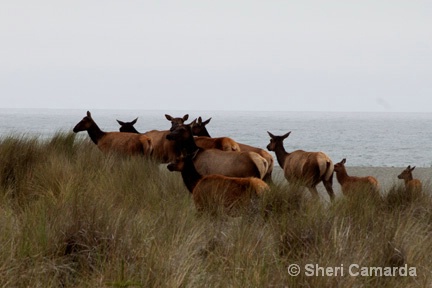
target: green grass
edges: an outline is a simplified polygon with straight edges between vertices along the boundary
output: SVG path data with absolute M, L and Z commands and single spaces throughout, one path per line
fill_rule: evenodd
M 88 140 L 60 132 L 51 139 L 45 140 L 23 136 L 10 136 L 0 139 L 0 287 L 9 287 L 428 287 L 432 286 L 432 200 L 429 187 L 420 195 L 407 195 L 401 187 L 393 187 L 386 192 L 381 201 L 359 197 L 347 198 L 340 196 L 332 203 L 313 201 L 307 192 L 290 189 L 283 183 L 272 184 L 271 191 L 262 201 L 260 211 L 255 215 L 233 218 L 196 213 L 190 194 L 185 188 L 179 173 L 167 171 L 166 165 L 158 165 L 147 159 L 136 158 L 122 158 L 115 155 L 104 155 Z M 378 267 L 416 266 L 417 277 L 381 277 L 377 276 L 353 277 L 347 272 L 350 264 Z M 298 264 L 302 269 L 308 264 L 317 264 L 324 267 L 346 267 L 342 277 L 309 277 L 303 272 L 292 278 L 288 273 L 289 264 Z

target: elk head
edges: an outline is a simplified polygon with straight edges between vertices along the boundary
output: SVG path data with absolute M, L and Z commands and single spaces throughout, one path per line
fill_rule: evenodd
M 171 125 L 170 131 L 172 131 L 178 126 L 184 123 L 189 117 L 189 116 L 190 115 L 186 114 L 182 117 L 173 117 L 167 114 L 165 114 L 166 119 L 171 122 L 172 126 Z
M 137 133 L 139 132 L 135 129 L 134 124 L 136 124 L 138 117 L 137 118 L 130 122 L 125 122 L 118 120 L 117 121 L 121 127 L 119 129 L 120 132 L 126 132 Z
M 267 131 L 270 137 L 270 142 L 267 146 L 267 149 L 270 151 L 275 151 L 277 147 L 277 146 L 282 145 L 283 147 L 283 140 L 287 138 L 290 135 L 291 131 L 281 136 L 276 136 L 271 133 Z
M 85 131 L 89 129 L 95 123 L 91 116 L 91 112 L 87 111 L 87 115 L 78 123 L 77 123 L 73 129 L 73 132 L 76 133 L 81 131 Z
M 337 172 L 343 171 L 345 163 L 346 163 L 346 158 L 343 158 L 341 162 L 334 164 L 334 171 Z
M 411 180 L 413 179 L 412 172 L 415 168 L 415 166 L 411 168 L 410 164 L 406 169 L 402 171 L 402 173 L 398 175 L 398 179 Z

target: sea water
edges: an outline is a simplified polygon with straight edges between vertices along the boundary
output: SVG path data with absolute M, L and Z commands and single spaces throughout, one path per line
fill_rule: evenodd
M 347 159 L 347 166 L 402 167 L 409 165 L 420 167 L 432 167 L 432 113 L 365 113 L 315 112 L 225 111 L 203 111 L 121 110 L 95 110 L 91 111 L 93 119 L 103 131 L 118 131 L 119 125 L 116 120 L 131 121 L 138 117 L 135 128 L 142 133 L 153 129 L 167 130 L 171 125 L 163 114 L 179 117 L 189 113 L 188 122 L 200 116 L 205 120 L 211 117 L 210 123 L 206 127 L 212 137 L 227 136 L 239 142 L 266 149 L 269 140 L 268 131 L 275 135 L 282 135 L 291 131 L 291 135 L 283 142 L 287 152 L 301 149 L 307 151 L 322 151 L 328 154 L 334 162 L 338 162 L 343 158 Z M 69 132 L 86 114 L 86 110 L 50 109 L 0 109 L 0 139 L 12 135 L 24 135 L 46 139 L 58 132 Z M 86 132 L 81 132 L 79 137 L 88 137 Z

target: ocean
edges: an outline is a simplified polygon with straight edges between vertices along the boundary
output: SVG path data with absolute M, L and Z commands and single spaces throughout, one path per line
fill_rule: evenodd
M 138 131 L 143 132 L 154 129 L 165 130 L 170 128 L 170 124 L 163 114 L 179 117 L 189 113 L 188 122 L 200 116 L 205 120 L 211 117 L 210 123 L 206 127 L 212 137 L 227 136 L 239 142 L 259 147 L 265 149 L 269 141 L 268 131 L 275 135 L 282 135 L 290 131 L 290 136 L 284 141 L 285 147 L 288 152 L 300 149 L 308 151 L 324 151 L 334 162 L 338 162 L 343 158 L 347 159 L 347 166 L 368 167 L 405 167 L 409 165 L 420 167 L 432 167 L 432 113 L 370 113 L 314 112 L 216 111 L 108 110 L 91 110 L 92 117 L 103 131 L 118 131 L 119 126 L 116 120 L 131 121 L 138 116 L 138 121 L 135 126 Z M 58 132 L 69 132 L 87 114 L 85 109 L 0 109 L 0 139 L 12 135 L 24 135 L 46 139 Z M 81 132 L 79 137 L 88 137 L 87 133 Z

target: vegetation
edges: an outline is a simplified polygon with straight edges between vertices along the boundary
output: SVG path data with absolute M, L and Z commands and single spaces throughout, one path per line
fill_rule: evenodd
M 167 171 L 166 165 L 158 165 L 140 157 L 121 158 L 115 155 L 104 155 L 86 138 L 76 138 L 75 134 L 58 133 L 52 139 L 44 140 L 22 136 L 3 137 L 0 141 L 0 287 L 305 287 L 432 287 L 432 199 L 429 187 L 420 194 L 409 194 L 401 187 L 394 187 L 385 193 L 381 201 L 360 197 L 338 197 L 331 203 L 315 201 L 309 194 L 288 188 L 283 182 L 271 185 L 271 192 L 263 200 L 256 214 L 235 218 L 218 215 L 197 214 L 190 194 L 184 186 L 180 173 Z M 394 276 L 350 276 L 348 268 L 352 263 L 363 267 L 416 267 L 416 277 Z M 316 264 L 322 267 L 344 267 L 343 276 L 307 276 L 303 268 L 308 264 Z M 289 276 L 288 266 L 297 263 L 303 270 L 298 277 Z

